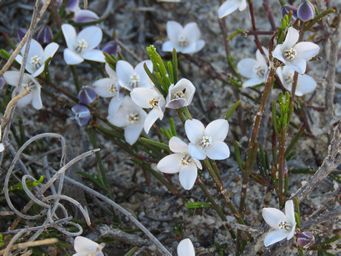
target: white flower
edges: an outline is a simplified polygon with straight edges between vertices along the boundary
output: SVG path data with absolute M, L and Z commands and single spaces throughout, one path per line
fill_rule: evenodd
M 150 109 L 151 109 L 146 118 L 144 124 L 144 129 L 147 134 L 154 123 L 155 123 L 157 119 L 158 119 L 162 120 L 164 115 L 165 101 L 165 100 L 161 93 L 154 88 L 136 88 L 132 90 L 131 94 L 130 94 L 133 101 L 139 106 L 143 108 Z
M 294 236 L 296 224 L 295 217 L 294 205 L 292 200 L 288 200 L 285 204 L 285 213 L 275 208 L 263 208 L 262 215 L 267 224 L 270 225 L 273 230 L 267 233 L 264 241 L 264 245 L 267 246 L 271 245 L 284 239 L 290 240 Z
M 187 54 L 191 54 L 195 53 L 199 51 L 204 47 L 205 43 L 201 38 L 201 33 L 196 23 L 192 22 L 185 25 L 185 28 L 177 22 L 173 21 L 167 21 L 167 33 L 169 40 L 163 43 L 162 50 L 165 52 L 172 52 L 174 48 L 179 52 Z
M 110 76 L 107 78 L 100 79 L 94 82 L 93 85 L 95 92 L 101 97 L 107 98 L 111 98 L 119 95 L 119 88 L 117 79 L 115 71 L 107 64 L 105 64 L 105 67 L 106 73 Z
M 28 74 L 24 74 L 22 82 L 21 91 L 22 91 L 26 88 L 30 88 L 31 92 L 27 95 L 23 97 L 17 102 L 17 106 L 21 108 L 26 106 L 31 103 L 34 108 L 38 110 L 42 108 L 43 107 L 41 97 L 41 86 L 35 78 Z M 17 86 L 19 82 L 20 75 L 20 71 L 6 71 L 3 76 L 7 83 L 12 86 Z
M 267 61 L 264 56 L 263 56 L 259 50 L 257 50 L 256 53 L 256 59 L 246 58 L 239 61 L 237 65 L 238 70 L 242 76 L 249 78 L 249 79 L 242 84 L 244 88 L 248 87 L 252 87 L 265 82 L 267 78 L 268 72 L 268 68 Z M 265 55 L 268 56 L 268 51 L 264 48 L 263 48 Z
M 3 143 L 0 143 L 0 152 L 3 152 L 5 148 Z
M 195 256 L 195 251 L 192 243 L 190 239 L 189 238 L 185 238 L 187 239 L 184 239 L 178 244 L 177 251 L 178 256 Z
M 317 85 L 315 80 L 310 76 L 305 74 L 298 74 L 298 78 L 297 83 L 295 94 L 297 96 L 302 96 L 306 94 L 308 94 L 314 91 Z M 279 67 L 276 71 L 279 78 L 286 90 L 290 91 L 291 92 L 293 81 L 295 71 L 291 68 L 289 66 L 285 66 L 283 67 Z
M 228 158 L 230 154 L 229 148 L 224 141 L 228 133 L 229 125 L 227 121 L 223 119 L 218 119 L 208 124 L 206 128 L 204 126 L 199 120 L 193 119 L 185 121 L 185 129 L 187 137 L 190 141 L 189 148 L 189 154 L 194 158 L 199 160 L 203 160 L 207 157 L 213 160 L 222 160 Z
M 120 86 L 125 88 L 130 91 L 138 87 L 153 87 L 153 84 L 149 77 L 145 71 L 144 66 L 145 63 L 151 72 L 153 71 L 153 65 L 151 61 L 149 60 L 140 62 L 135 68 L 129 63 L 126 61 L 121 60 L 117 62 L 116 66 L 116 70 L 118 82 Z
M 74 241 L 74 248 L 76 252 L 73 256 L 104 256 L 103 252 L 102 251 L 104 247 L 104 244 L 99 244 L 85 237 L 81 236 L 77 236 Z
M 296 71 L 301 74 L 305 73 L 306 69 L 307 62 L 312 58 L 318 54 L 320 48 L 317 44 L 310 42 L 301 42 L 297 43 L 299 39 L 299 31 L 298 31 L 292 27 L 290 27 L 286 36 L 285 41 L 281 44 L 277 45 L 273 52 L 273 56 L 282 62 L 286 65 L 292 67 Z
M 146 116 L 147 115 L 145 111 L 134 103 L 129 96 L 125 96 L 118 107 L 117 102 L 112 101 L 110 104 L 109 109 L 108 121 L 114 125 L 120 127 L 124 128 L 124 132 L 125 140 L 132 146 L 138 139 L 143 129 Z
M 175 173 L 179 173 L 179 177 L 180 183 L 184 189 L 189 190 L 193 187 L 197 177 L 197 168 L 202 169 L 202 166 L 199 160 L 194 159 L 189 155 L 188 150 L 188 145 L 177 137 L 172 137 L 169 142 L 169 146 L 170 150 L 175 153 L 167 156 L 160 160 L 157 167 L 161 172 L 171 174 Z
M 247 6 L 247 1 L 245 0 L 227 0 L 220 6 L 218 10 L 218 14 L 219 18 L 222 18 L 230 14 L 238 9 L 240 10 L 238 11 L 243 11 Z
M 169 108 L 173 109 L 177 109 L 190 105 L 192 101 L 195 91 L 196 90 L 192 82 L 186 79 L 180 79 L 175 85 L 173 84 L 169 87 L 168 92 L 168 94 L 166 98 L 166 107 Z
M 35 41 L 37 40 L 32 39 L 30 43 L 25 69 L 34 77 L 38 76 L 44 71 L 45 63 L 48 59 L 53 57 L 58 49 L 59 45 L 53 42 L 49 44 L 43 49 L 39 42 Z M 25 44 L 23 48 L 21 50 L 21 55 L 17 55 L 16 60 L 18 63 L 22 64 L 23 58 L 23 56 L 25 52 L 26 44 Z
M 95 26 L 86 27 L 81 31 L 77 34 L 75 28 L 69 24 L 62 24 L 62 31 L 68 48 L 64 49 L 64 58 L 65 62 L 69 65 L 75 65 L 80 63 L 86 60 L 84 59 L 99 62 L 105 62 L 104 54 L 99 49 L 95 49 L 100 43 L 102 39 L 102 31 L 99 27 Z

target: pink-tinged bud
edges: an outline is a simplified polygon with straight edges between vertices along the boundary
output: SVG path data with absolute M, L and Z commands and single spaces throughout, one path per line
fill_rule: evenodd
M 97 95 L 94 89 L 90 87 L 84 87 L 79 91 L 78 96 L 78 98 L 81 104 L 88 105 L 95 101 Z
M 110 41 L 108 42 L 103 46 L 102 51 L 111 55 L 113 55 L 117 56 L 120 51 L 120 47 L 116 41 Z
M 297 17 L 304 22 L 308 21 L 314 18 L 315 16 L 315 9 L 313 4 L 308 0 L 303 0 L 299 6 L 297 10 Z
M 25 35 L 27 31 L 27 29 L 23 28 L 19 28 L 17 32 L 17 35 L 18 41 L 21 41 L 22 39 Z
M 89 122 L 91 118 L 91 113 L 89 109 L 86 106 L 79 104 L 75 105 L 74 105 L 71 109 L 73 113 L 74 117 L 73 118 L 75 119 L 79 126 L 86 126 Z
M 76 10 L 74 17 L 74 21 L 77 23 L 84 23 L 96 21 L 99 19 L 98 15 L 92 11 L 88 10 L 78 10 L 77 12 Z
M 41 28 L 37 33 L 36 39 L 42 44 L 48 44 L 52 42 L 52 38 L 53 36 L 51 28 L 49 26 L 45 26 Z
M 296 235 L 297 240 L 297 244 L 298 246 L 303 248 L 306 249 L 313 245 L 315 243 L 315 239 L 314 234 L 308 231 L 304 231 L 302 232 L 298 232 Z

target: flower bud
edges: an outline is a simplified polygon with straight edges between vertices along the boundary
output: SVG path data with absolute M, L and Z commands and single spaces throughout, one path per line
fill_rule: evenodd
M 303 248 L 306 249 L 313 245 L 315 243 L 315 239 L 314 234 L 308 231 L 304 231 L 296 234 L 297 240 L 297 244 L 298 246 Z
M 115 55 L 115 56 L 120 52 L 120 48 L 116 41 L 110 41 L 108 42 L 103 46 L 102 51 L 107 53 L 111 55 Z
M 98 15 L 92 11 L 88 10 L 79 10 L 75 12 L 74 18 L 73 18 L 76 23 L 84 23 L 91 22 L 95 21 L 99 19 Z
M 88 105 L 95 101 L 97 95 L 94 89 L 86 86 L 81 89 L 78 94 L 78 98 L 81 104 Z
M 73 118 L 75 119 L 79 126 L 86 126 L 89 122 L 91 118 L 91 114 L 89 109 L 85 106 L 80 104 L 75 104 L 71 109 L 73 113 L 74 117 Z
M 304 22 L 308 21 L 314 18 L 315 14 L 315 9 L 313 4 L 308 0 L 303 0 L 299 6 L 297 10 L 297 17 Z
M 27 31 L 27 29 L 23 28 L 19 28 L 17 32 L 17 35 L 18 41 L 21 41 L 22 39 L 25 35 Z
M 285 5 L 283 6 L 282 7 L 282 14 L 283 16 L 288 15 L 291 11 L 292 15 L 292 19 L 293 17 L 294 21 L 297 17 L 297 8 L 295 6 L 291 5 Z
M 52 38 L 53 36 L 51 28 L 49 26 L 45 26 L 41 28 L 37 33 L 36 39 L 42 44 L 48 44 L 52 42 Z

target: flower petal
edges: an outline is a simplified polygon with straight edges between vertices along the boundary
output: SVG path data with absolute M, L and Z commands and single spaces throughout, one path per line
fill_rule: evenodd
M 116 72 L 119 84 L 123 87 L 129 90 L 132 90 L 130 83 L 131 76 L 134 74 L 134 69 L 131 64 L 126 61 L 120 60 L 119 60 L 116 65 Z
M 64 50 L 64 58 L 65 62 L 69 65 L 75 65 L 80 63 L 84 61 L 84 60 L 81 56 L 67 48 L 65 49 Z
M 179 138 L 175 136 L 173 136 L 169 141 L 169 147 L 172 152 L 177 153 L 187 153 L 188 151 L 188 145 L 183 141 Z
M 74 241 L 74 248 L 76 252 L 96 252 L 96 249 L 97 251 L 99 245 L 95 242 L 85 237 L 81 236 L 77 236 Z
M 25 107 L 32 102 L 32 92 L 30 93 L 19 100 L 18 99 L 17 105 L 20 109 L 21 108 Z
M 36 86 L 36 88 L 32 90 L 32 103 L 31 103 L 34 108 L 38 110 L 42 108 L 43 106 L 41 98 L 41 88 L 40 86 Z
M 298 78 L 298 79 L 296 91 L 295 95 L 300 96 L 311 93 L 312 92 L 316 89 L 317 84 L 316 82 L 311 76 L 307 75 L 300 75 L 299 73 Z
M 130 94 L 132 99 L 135 103 L 136 104 L 143 108 L 151 108 L 150 103 L 148 102 L 154 98 L 159 98 L 160 96 L 160 95 L 156 90 L 149 88 L 136 88 L 132 90 Z
M 160 113 L 159 109 L 153 108 L 147 115 L 144 124 L 144 129 L 147 134 L 148 134 L 150 129 L 157 120 L 158 119 L 160 118 Z
M 59 45 L 53 42 L 49 44 L 45 47 L 44 52 L 44 62 L 50 58 L 52 58 L 55 54 L 57 51 L 59 47 Z
M 236 10 L 240 7 L 240 1 L 238 0 L 227 0 L 219 7 L 218 12 L 218 17 L 221 18 L 222 18 L 230 14 Z
M 291 225 L 296 225 L 295 217 L 295 213 L 293 200 L 288 200 L 287 202 L 286 200 L 285 207 L 285 214 L 287 218 Z
M 224 141 L 228 133 L 229 128 L 229 124 L 227 120 L 223 119 L 218 119 L 213 121 L 208 124 L 205 130 L 205 134 L 209 136 L 214 140 L 212 141 Z
M 260 84 L 264 83 L 265 80 L 263 79 L 257 78 L 254 78 L 244 81 L 242 87 L 245 88 L 253 87 Z
M 291 48 L 296 44 L 299 39 L 299 31 L 292 27 L 289 27 L 285 40 L 282 45 L 283 49 L 287 49 Z
M 88 50 L 83 52 L 82 55 L 83 58 L 88 60 L 93 61 L 104 63 L 105 61 L 105 57 L 102 51 L 97 49 L 92 49 L 94 50 Z
M 172 52 L 174 48 L 175 49 L 178 51 L 178 50 L 175 44 L 171 41 L 167 41 L 163 43 L 162 47 L 162 51 L 165 52 Z
M 109 117 L 112 116 L 116 119 L 119 120 L 124 120 L 124 123 L 121 123 L 121 121 L 117 121 L 117 122 L 111 119 L 109 121 L 113 124 L 120 127 L 126 126 L 126 118 L 124 118 L 124 114 L 126 114 L 122 111 L 118 111 L 122 103 L 123 99 L 119 97 L 116 97 L 112 98 L 109 105 L 108 112 Z M 118 118 L 120 117 L 121 114 L 122 116 L 122 118 Z
M 250 78 L 256 77 L 256 75 L 254 71 L 254 68 L 257 63 L 258 62 L 254 59 L 249 58 L 245 58 L 245 59 L 240 60 L 237 65 L 237 68 L 240 74 L 245 77 Z
M 263 208 L 262 213 L 262 215 L 266 223 L 272 227 L 272 228 L 277 229 L 280 222 L 287 221 L 287 218 L 285 214 L 281 211 L 275 208 Z
M 294 48 L 296 50 L 297 54 L 296 58 L 302 58 L 306 60 L 309 60 L 314 57 L 319 53 L 320 48 L 317 44 L 310 42 L 301 42 L 297 44 L 296 44 Z
M 153 69 L 153 65 L 151 61 L 149 60 L 145 61 L 143 61 L 138 64 L 135 68 L 135 71 L 138 75 L 140 80 L 139 82 L 139 86 L 142 87 L 152 87 L 153 85 L 151 80 L 147 74 L 144 68 L 144 64 L 146 64 L 148 68 L 152 73 Z
M 283 56 L 282 49 L 282 45 L 277 45 L 273 52 L 272 53 L 274 58 L 278 59 L 279 60 L 283 63 L 285 63 L 286 62 Z
M 183 28 L 178 22 L 174 21 L 168 21 L 167 24 L 167 33 L 168 37 L 173 43 L 177 43 L 178 39 L 178 36 L 183 32 Z
M 229 157 L 230 156 L 230 152 L 229 148 L 226 143 L 222 142 L 216 142 L 213 144 L 207 149 L 206 150 L 207 157 L 213 160 L 223 160 Z
M 180 170 L 181 161 L 183 157 L 183 154 L 171 154 L 161 159 L 157 165 L 157 169 L 164 173 L 172 174 L 174 173 L 178 173 Z
M 195 164 L 193 163 L 194 164 L 189 164 L 189 165 L 180 169 L 179 174 L 179 180 L 181 185 L 185 190 L 189 190 L 193 188 L 194 185 L 197 178 L 197 168 Z M 188 255 L 187 253 L 186 255 Z
M 205 45 L 206 44 L 204 40 L 198 40 L 196 43 L 196 48 L 195 52 L 197 52 L 201 50 Z
M 290 63 L 286 64 L 291 67 L 300 74 L 304 74 L 306 70 L 306 67 L 307 63 L 305 59 L 300 58 L 296 58 L 295 60 Z
M 192 243 L 190 239 L 186 238 L 187 239 L 182 240 L 179 244 L 177 248 L 177 252 L 178 256 L 195 256 L 195 251 Z
M 195 143 L 202 137 L 205 131 L 205 127 L 204 126 L 200 121 L 196 119 L 191 119 L 193 120 L 187 120 L 185 123 L 185 131 L 187 136 L 190 141 L 190 142 Z
M 82 31 L 81 30 L 77 37 L 77 41 L 81 40 L 85 40 L 88 45 L 87 46 L 87 50 L 96 48 L 100 43 L 102 39 L 103 34 L 101 29 L 99 27 L 95 26 L 85 27 Z
M 72 25 L 68 24 L 63 24 L 62 27 L 62 32 L 64 36 L 67 46 L 69 49 L 73 49 L 76 43 L 76 40 L 77 36 L 75 28 Z
M 93 86 L 96 93 L 98 95 L 101 97 L 107 98 L 108 97 L 113 97 L 117 95 L 118 93 L 118 89 L 117 87 L 112 80 L 113 79 L 108 78 L 104 78 L 98 80 L 93 83 Z M 115 88 L 115 91 L 114 91 L 110 88 Z
M 265 237 L 264 241 L 264 245 L 267 247 L 282 240 L 286 238 L 288 233 L 284 230 L 282 229 L 278 229 L 280 230 L 276 230 L 268 232 Z
M 7 84 L 8 84 L 12 86 L 18 86 L 20 76 L 20 72 L 18 71 L 6 71 L 3 76 Z
M 193 22 L 189 22 L 191 23 L 186 24 L 183 30 L 183 33 L 187 39 L 188 39 L 190 43 L 195 42 L 199 40 L 201 36 L 201 33 L 198 27 L 197 23 Z
M 206 154 L 204 150 L 200 147 L 195 144 L 191 143 L 188 146 L 188 151 L 191 157 L 197 160 L 204 160 L 206 158 Z
M 95 13 L 93 11 L 80 9 L 76 13 L 75 11 L 75 15 L 73 19 L 76 23 L 84 23 L 91 22 L 95 21 L 99 19 L 99 16 Z
M 133 145 L 138 139 L 143 129 L 143 125 L 139 124 L 135 125 L 131 125 L 127 126 L 124 130 L 124 134 L 126 142 L 131 145 Z

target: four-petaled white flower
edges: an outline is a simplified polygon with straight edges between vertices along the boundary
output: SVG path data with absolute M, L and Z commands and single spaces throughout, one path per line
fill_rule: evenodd
M 195 53 L 199 51 L 204 47 L 205 43 L 201 38 L 201 33 L 199 29 L 197 24 L 193 22 L 186 24 L 184 28 L 182 25 L 177 22 L 173 21 L 167 21 L 167 33 L 169 40 L 163 43 L 162 50 L 165 52 L 172 52 L 174 48 L 178 52 L 186 54 L 191 54 Z
M 40 75 L 44 70 L 45 65 L 46 61 L 54 56 L 59 47 L 59 45 L 53 42 L 49 44 L 43 49 L 39 42 L 35 41 L 37 40 L 32 39 L 29 47 L 25 69 L 34 77 L 36 77 Z M 22 49 L 21 50 L 21 54 L 23 55 L 17 55 L 16 60 L 18 63 L 22 64 L 23 58 L 22 56 L 24 55 L 26 46 L 27 45 L 26 43 Z
M 73 256 L 104 256 L 103 252 L 102 251 L 104 247 L 104 244 L 99 244 L 85 237 L 81 236 L 77 236 L 74 241 L 74 248 L 76 252 Z
M 316 81 L 310 76 L 305 74 L 298 74 L 298 78 L 296 88 L 295 95 L 298 96 L 302 96 L 306 94 L 308 94 L 314 91 L 317 85 Z M 279 67 L 276 71 L 277 74 L 285 89 L 291 92 L 293 81 L 295 71 L 290 67 L 289 66 L 285 66 L 283 67 Z
M 187 136 L 190 141 L 189 148 L 189 154 L 194 158 L 199 160 L 203 160 L 207 157 L 213 160 L 222 160 L 228 158 L 230 154 L 229 148 L 224 141 L 228 133 L 229 125 L 227 121 L 223 119 L 218 119 L 208 124 L 206 128 L 204 126 L 199 120 L 193 119 L 185 121 L 185 131 Z
M 108 121 L 114 125 L 120 127 L 124 128 L 124 135 L 126 142 L 132 145 L 137 141 L 143 129 L 146 116 L 146 112 L 140 107 L 135 104 L 129 96 L 125 96 L 119 105 L 116 104 L 117 102 L 112 101 L 109 106 L 109 110 Z
M 265 82 L 267 78 L 268 72 L 268 68 L 267 61 L 260 51 L 258 49 L 256 52 L 256 59 L 246 58 L 238 62 L 237 66 L 238 70 L 242 76 L 249 78 L 249 79 L 242 84 L 244 88 L 248 87 L 252 87 Z M 263 50 L 266 56 L 268 56 L 268 52 L 264 47 Z
M 184 239 L 178 244 L 177 251 L 178 256 L 195 256 L 195 252 L 194 247 L 190 239 L 189 238 L 185 238 L 187 239 Z
M 116 66 L 116 70 L 118 82 L 120 86 L 130 91 L 131 91 L 135 88 L 140 87 L 144 87 L 148 88 L 153 87 L 153 84 L 146 72 L 144 68 L 144 64 L 147 64 L 146 65 L 151 72 L 153 71 L 153 65 L 151 61 L 149 60 L 140 62 L 135 68 L 129 63 L 126 61 L 121 60 L 117 62 Z
M 105 62 L 104 54 L 99 49 L 95 49 L 100 43 L 102 39 L 102 31 L 99 27 L 95 26 L 86 27 L 81 31 L 77 34 L 75 28 L 69 24 L 62 24 L 62 31 L 68 48 L 64 49 L 64 58 L 65 62 L 69 65 L 75 65 L 80 63 L 86 60 L 84 59 L 99 62 Z
M 179 173 L 179 179 L 180 183 L 184 189 L 189 190 L 193 187 L 197 177 L 197 168 L 202 169 L 201 163 L 197 160 L 192 158 L 189 154 L 188 149 L 188 145 L 179 138 L 177 137 L 172 137 L 169 142 L 169 148 L 175 154 L 171 154 L 161 159 L 157 165 L 157 167 L 161 172 L 171 174 L 175 173 Z
M 168 94 L 166 98 L 166 107 L 169 108 L 173 109 L 177 109 L 190 105 L 191 103 L 196 89 L 192 82 L 186 79 L 180 79 L 175 85 L 173 84 L 169 87 L 168 92 Z
M 162 94 L 155 88 L 136 88 L 131 91 L 131 97 L 134 102 L 139 106 L 143 108 L 150 109 L 151 109 L 146 118 L 144 124 L 144 129 L 146 133 L 148 133 L 153 124 L 159 119 L 162 120 L 164 115 L 165 101 L 165 100 Z
M 238 9 L 240 10 L 238 11 L 243 11 L 247 6 L 247 1 L 245 0 L 227 0 L 220 6 L 218 10 L 218 14 L 219 18 L 222 18 L 232 13 Z
M 262 215 L 266 223 L 271 226 L 272 230 L 268 232 L 265 238 L 264 243 L 265 246 L 269 246 L 280 241 L 284 239 L 290 240 L 294 236 L 296 224 L 295 217 L 294 205 L 292 200 L 288 200 L 285 204 L 285 213 L 275 208 L 263 208 Z
M 273 57 L 274 57 L 282 62 L 286 65 L 291 67 L 300 74 L 304 74 L 306 70 L 307 61 L 316 56 L 319 52 L 320 47 L 316 44 L 311 42 L 298 42 L 299 38 L 299 31 L 291 27 L 290 27 L 286 36 L 285 41 L 281 44 L 277 45 L 273 52 Z
M 41 86 L 36 79 L 32 76 L 28 74 L 24 74 L 22 81 L 21 92 L 26 89 L 30 89 L 30 93 L 19 100 L 18 99 L 17 106 L 20 107 L 24 107 L 31 103 L 34 108 L 38 110 L 42 108 L 43 107 L 41 97 Z M 12 86 L 18 86 L 19 81 L 20 77 L 20 72 L 18 71 L 6 71 L 3 76 L 7 83 Z
M 101 97 L 107 98 L 111 98 L 119 95 L 119 87 L 116 74 L 114 70 L 108 65 L 110 64 L 105 64 L 105 70 L 109 77 L 107 78 L 100 79 L 94 82 L 93 85 L 95 92 Z

